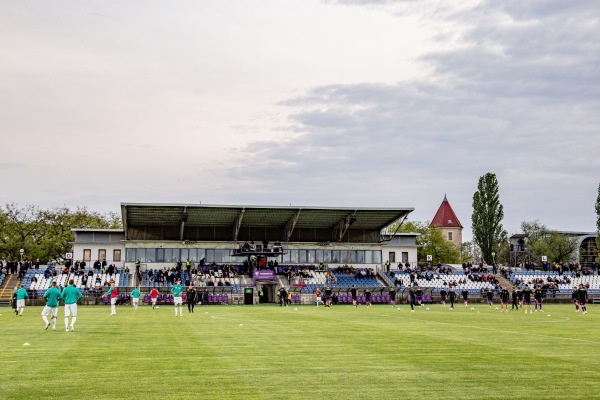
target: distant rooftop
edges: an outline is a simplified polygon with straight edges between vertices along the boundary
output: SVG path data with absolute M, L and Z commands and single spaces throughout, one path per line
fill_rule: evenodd
M 445 195 L 443 200 L 438 210 L 435 215 L 430 224 L 431 227 L 456 228 L 463 228 L 459 220 L 453 210 Z

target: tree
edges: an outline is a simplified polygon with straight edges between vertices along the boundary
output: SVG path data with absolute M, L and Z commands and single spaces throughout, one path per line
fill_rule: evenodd
M 430 227 L 428 221 L 424 222 L 416 221 L 407 221 L 400 227 L 399 232 L 410 232 L 421 233 L 416 239 L 418 258 L 419 262 L 427 262 L 427 255 L 433 255 L 433 263 L 458 263 L 460 260 L 460 252 L 452 243 L 444 238 L 440 229 L 434 227 Z
M 43 261 L 62 257 L 71 250 L 74 239 L 71 229 L 76 228 L 95 228 L 99 229 L 114 228 L 121 228 L 121 221 L 114 212 L 106 215 L 88 211 L 85 207 L 72 210 L 66 207 L 45 210 L 41 210 L 34 206 L 21 207 L 15 204 L 7 204 L 4 209 L 0 206 L 0 258 L 16 259 L 20 257 L 20 249 L 25 249 L 25 258 L 33 260 L 37 258 Z
M 478 188 L 473 197 L 472 229 L 474 242 L 480 247 L 483 259 L 488 263 L 491 263 L 493 259 L 492 253 L 497 253 L 504 237 L 506 237 L 506 233 L 503 229 L 502 222 L 504 216 L 503 207 L 499 199 L 499 185 L 495 174 L 491 173 L 487 173 L 479 179 Z
M 533 221 L 525 221 L 521 223 L 522 232 L 528 236 L 528 247 L 531 252 L 534 259 L 541 261 L 541 256 L 547 256 L 550 262 L 562 263 L 569 261 L 579 245 L 578 238 L 557 232 L 548 228 L 537 220 Z

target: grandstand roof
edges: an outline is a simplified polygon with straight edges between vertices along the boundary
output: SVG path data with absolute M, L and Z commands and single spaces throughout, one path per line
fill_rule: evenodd
M 346 207 L 342 208 L 326 207 L 225 205 L 181 204 L 155 204 L 121 203 L 123 225 L 127 239 L 194 240 L 255 240 L 260 241 L 264 239 L 286 241 L 354 241 L 352 235 L 359 241 L 372 242 L 373 238 L 362 240 L 357 236 L 371 236 L 375 233 L 379 234 L 382 229 L 412 212 L 414 208 L 370 208 Z
M 451 228 L 464 228 L 461 224 L 449 203 L 445 194 L 443 201 L 431 222 L 430 226 L 436 227 Z

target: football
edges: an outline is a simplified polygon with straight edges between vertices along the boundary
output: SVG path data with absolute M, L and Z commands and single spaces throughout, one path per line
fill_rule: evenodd
M 297 312 L 299 310 L 296 308 L 294 308 L 294 312 Z
M 474 311 L 474 307 L 471 307 L 470 310 L 473 311 Z
M 426 311 L 429 311 L 429 307 L 428 308 L 427 306 Z
M 500 308 L 496 307 L 495 310 L 498 310 Z

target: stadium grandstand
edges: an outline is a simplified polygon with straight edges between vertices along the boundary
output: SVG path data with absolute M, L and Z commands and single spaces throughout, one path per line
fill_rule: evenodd
M 95 274 L 99 266 L 114 265 L 119 272 L 128 271 L 128 287 L 139 287 L 144 295 L 154 286 L 168 302 L 170 288 L 178 278 L 185 285 L 193 285 L 207 291 L 213 302 L 242 303 L 276 302 L 279 288 L 283 288 L 292 293 L 292 302 L 305 303 L 313 302 L 315 290 L 328 285 L 341 293 L 351 286 L 383 290 L 388 284 L 385 275 L 398 264 L 416 266 L 417 258 L 416 233 L 398 233 L 398 229 L 413 208 L 364 208 L 240 206 L 189 204 L 155 204 L 121 203 L 123 229 L 74 229 L 73 258 L 74 264 L 92 265 Z M 95 275 L 87 284 L 86 290 L 95 290 Z M 345 267 L 360 271 L 359 275 L 342 272 Z M 101 275 L 101 286 L 106 282 Z M 121 278 L 118 286 L 124 287 Z

